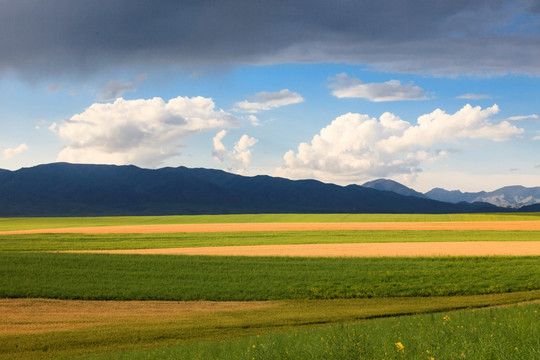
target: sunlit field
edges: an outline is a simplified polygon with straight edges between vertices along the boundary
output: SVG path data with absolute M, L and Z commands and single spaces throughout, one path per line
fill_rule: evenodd
M 358 0 L 354 1 L 86 0 L 0 0 L 0 360 L 540 360 L 540 0 L 402 1 Z
M 18 218 L 0 218 L 0 231 L 30 229 L 64 228 L 90 226 L 148 225 L 153 224 L 193 224 L 216 223 L 262 223 L 285 222 L 424 222 L 447 221 L 517 221 L 540 220 L 540 213 L 491 213 L 487 214 L 252 214 L 214 215 L 149 216 L 88 217 Z
M 493 359 L 509 360 L 536 359 L 540 357 L 540 303 L 485 310 L 473 310 L 437 313 L 380 319 L 352 324 L 344 324 L 311 330 L 304 330 L 222 341 L 205 342 L 147 351 L 133 351 L 125 353 L 86 358 L 95 360 L 110 359 L 141 359 L 158 358 L 181 359 L 321 359 L 349 360 L 364 359 L 470 359 L 478 360 Z
M 1 253 L 0 258 L 0 298 L 42 298 L 116 300 L 201 300 L 227 301 L 301 299 L 320 299 L 417 296 L 471 295 L 509 292 L 540 289 L 540 257 L 449 257 L 427 258 L 313 258 L 189 256 L 27 253 Z
M 539 342 L 540 256 L 524 256 L 333 258 L 89 254 L 60 253 L 56 251 L 257 245 L 414 242 L 489 241 L 540 241 L 539 231 L 367 231 L 311 231 L 141 234 L 56 234 L 0 235 L 0 311 L 11 316 L 0 318 L 0 359 L 7 359 L 308 359 L 532 359 L 538 356 Z M 1 219 L 2 230 L 63 227 L 210 222 L 434 221 L 483 221 L 538 220 L 538 214 L 465 214 L 461 215 L 262 215 L 99 218 Z
M 361 243 L 416 242 L 446 242 L 479 241 L 540 241 L 540 231 L 448 231 L 366 230 L 364 231 L 305 231 L 283 232 L 238 232 L 216 233 L 175 233 L 151 234 L 40 234 L 0 235 L 0 251 L 4 252 L 13 251 L 55 251 L 88 250 L 135 249 L 202 247 L 256 245 L 315 244 Z

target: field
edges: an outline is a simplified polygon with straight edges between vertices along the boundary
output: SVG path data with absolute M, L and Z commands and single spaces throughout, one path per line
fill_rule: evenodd
M 141 225 L 192 224 L 250 223 L 296 223 L 300 222 L 309 223 L 332 222 L 337 223 L 360 222 L 445 222 L 478 221 L 540 221 L 540 213 L 498 213 L 496 214 L 263 214 L 247 215 L 243 214 L 233 215 L 199 215 L 165 216 L 89 217 L 78 217 L 66 218 L 62 217 L 50 218 L 0 218 L 0 231 L 32 229 L 110 226 Z
M 43 233 L 21 234 L 0 233 L 0 313 L 5 314 L 0 319 L 0 359 L 90 358 L 95 359 L 401 359 L 531 359 L 540 357 L 540 252 L 535 250 L 540 242 L 540 231 L 525 230 L 527 226 L 509 230 L 411 230 L 313 230 L 152 233 L 77 233 L 71 228 L 149 225 L 200 224 L 367 223 L 516 223 L 534 226 L 540 219 L 540 214 L 372 215 L 273 215 L 252 215 L 153 217 L 0 219 L 0 231 L 47 229 Z M 308 252 L 285 256 L 238 256 L 234 247 L 295 246 L 313 248 L 343 244 L 370 245 L 376 244 L 398 248 L 416 244 L 423 247 L 481 245 L 485 253 L 460 256 L 330 256 L 308 257 Z M 177 249 L 233 249 L 229 256 L 75 253 L 71 251 L 152 250 Z M 504 249 L 526 248 L 533 252 L 527 256 L 487 256 L 496 241 Z M 51 229 L 67 229 L 68 233 L 52 233 Z
M 124 234 L 94 234 L 64 233 L 4 235 L 0 235 L 0 248 L 1 252 L 14 251 L 46 251 L 140 249 L 202 247 L 233 246 L 268 245 L 321 244 L 366 243 L 388 243 L 401 242 L 405 243 L 426 242 L 462 242 L 485 241 L 540 241 L 540 232 L 536 231 L 296 231 L 294 232 L 250 232 L 208 233 Z

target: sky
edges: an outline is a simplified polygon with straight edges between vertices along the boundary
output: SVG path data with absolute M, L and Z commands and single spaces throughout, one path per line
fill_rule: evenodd
M 248 176 L 263 174 L 294 179 L 313 179 L 342 185 L 363 183 L 378 178 L 390 178 L 424 193 L 435 187 L 466 191 L 494 190 L 508 185 L 540 186 L 540 0 L 394 0 L 366 1 L 279 0 L 141 1 L 0 0 L 0 168 L 11 170 L 59 161 L 76 163 L 131 164 L 146 168 L 188 166 L 220 169 Z

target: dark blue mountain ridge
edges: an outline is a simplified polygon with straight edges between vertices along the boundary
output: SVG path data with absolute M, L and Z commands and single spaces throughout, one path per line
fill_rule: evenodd
M 53 163 L 10 171 L 0 171 L 0 216 L 83 216 L 203 214 L 258 213 L 442 213 L 493 212 L 502 211 L 498 207 L 488 204 L 451 203 L 411 196 L 404 196 L 391 191 L 383 191 L 357 185 L 342 186 L 324 183 L 314 180 L 292 180 L 268 176 L 242 176 L 219 170 L 179 167 L 174 168 L 146 169 L 131 165 L 127 166 Z

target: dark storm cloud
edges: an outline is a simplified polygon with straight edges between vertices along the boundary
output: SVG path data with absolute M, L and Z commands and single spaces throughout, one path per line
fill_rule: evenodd
M 114 100 L 122 95 L 126 92 L 133 92 L 136 90 L 134 86 L 131 82 L 124 82 L 117 79 L 109 80 L 102 89 L 99 95 L 99 101 L 109 101 Z
M 264 0 L 161 1 L 111 0 L 78 1 L 66 0 L 0 0 L 0 70 L 36 75 L 60 72 L 94 72 L 113 66 L 156 64 L 201 65 L 258 63 L 344 61 L 357 64 L 366 64 L 382 69 L 407 72 L 451 73 L 502 73 L 510 71 L 540 73 L 540 32 L 529 30 L 524 34 L 508 26 L 516 15 L 526 14 L 533 24 L 538 18 L 538 5 L 532 1 L 488 0 L 407 0 L 352 1 L 300 0 L 296 1 Z

